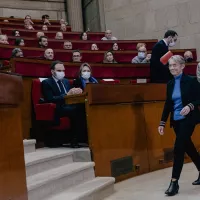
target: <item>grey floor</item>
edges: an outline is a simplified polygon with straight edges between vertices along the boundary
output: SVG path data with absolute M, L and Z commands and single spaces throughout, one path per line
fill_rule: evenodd
M 105 199 L 108 200 L 165 200 L 167 199 L 172 200 L 170 199 L 177 200 L 200 200 L 200 186 L 193 186 L 192 183 L 196 179 L 198 175 L 198 171 L 196 169 L 193 164 L 186 164 L 183 169 L 179 183 L 180 187 L 179 194 L 173 197 L 165 197 L 164 192 L 167 188 L 169 184 L 171 173 L 172 168 L 169 168 L 140 176 L 131 179 L 115 184 L 115 188 L 116 192 L 111 196 Z

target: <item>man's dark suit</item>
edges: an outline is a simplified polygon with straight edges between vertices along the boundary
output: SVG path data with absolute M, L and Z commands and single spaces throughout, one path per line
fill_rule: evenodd
M 150 74 L 151 82 L 154 83 L 167 83 L 170 79 L 171 81 L 172 77 L 169 71 L 168 66 L 169 65 L 164 65 L 160 62 L 160 58 L 168 52 L 168 47 L 163 40 L 162 40 L 155 44 L 152 50 L 152 54 L 150 62 Z
M 86 120 L 84 110 L 83 110 L 81 105 L 69 105 L 65 104 L 65 102 L 64 98 L 65 94 L 61 94 L 61 92 L 53 77 L 46 79 L 42 82 L 42 90 L 44 97 L 45 102 L 51 103 L 55 103 L 56 104 L 55 123 L 57 125 L 59 125 L 60 121 L 60 117 L 62 117 L 66 116 L 70 118 L 71 123 L 71 127 L 73 134 L 74 137 L 80 142 L 87 142 L 87 135 Z M 62 79 L 62 83 L 67 93 L 70 89 L 71 88 L 69 83 L 67 79 Z

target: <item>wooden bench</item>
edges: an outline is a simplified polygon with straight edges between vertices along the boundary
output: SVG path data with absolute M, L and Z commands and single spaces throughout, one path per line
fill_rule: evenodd
M 104 56 L 105 51 L 81 51 L 82 53 L 82 62 L 86 62 L 101 63 L 103 62 Z M 137 55 L 137 51 L 118 51 L 114 52 L 114 57 L 118 63 L 131 63 L 131 60 Z M 21 47 L 22 51 L 23 51 L 24 57 L 34 58 L 38 59 L 44 55 L 44 51 L 45 49 L 29 47 Z M 64 50 L 54 49 L 54 59 L 59 60 L 66 62 L 70 62 L 72 59 L 72 50 Z M 15 48 L 20 48 L 16 46 L 6 45 L 0 45 L 0 58 L 3 59 L 8 59 L 11 57 L 12 51 Z M 184 56 L 183 55 L 186 50 L 185 49 L 181 49 L 179 50 L 173 50 L 172 53 Z M 196 60 L 196 49 L 188 49 L 193 52 L 194 60 Z M 148 51 L 149 54 L 152 51 Z
M 80 41 L 73 40 L 69 40 L 71 41 L 73 45 L 73 49 L 87 50 L 91 50 L 91 45 L 94 43 L 96 43 L 100 51 L 101 50 L 105 50 L 103 51 L 111 50 L 114 43 L 117 43 L 121 51 L 128 50 L 136 50 L 136 47 L 138 43 L 146 43 L 147 49 L 150 50 L 152 49 L 155 44 L 156 44 L 157 40 L 128 40 L 108 41 L 94 41 L 90 40 L 86 41 L 78 40 Z M 48 39 L 48 45 L 50 48 L 57 49 L 63 49 L 63 45 L 66 40 L 60 40 L 52 39 Z M 35 37 L 34 38 L 24 37 L 19 37 L 24 39 L 26 48 L 27 47 L 37 47 L 38 45 L 38 40 L 35 34 Z M 10 36 L 8 37 L 9 43 L 10 45 L 14 45 L 15 43 L 16 38 L 20 38 L 18 37 Z
M 24 28 L 24 24 L 20 24 L 8 22 L 0 22 L 0 28 L 4 28 L 6 27 L 11 28 L 11 27 L 15 29 L 22 29 L 27 30 Z M 49 25 L 48 28 L 49 31 L 60 31 L 60 25 Z M 40 31 L 42 30 L 42 26 L 44 25 L 37 24 L 33 24 L 34 29 Z M 71 31 L 71 26 L 67 26 L 67 31 Z
M 7 20 L 10 22 L 14 23 L 18 23 L 19 25 L 19 23 L 24 24 L 24 18 L 14 18 L 4 17 L 0 17 L 0 22 L 4 22 L 2 21 Z M 50 23 L 53 25 L 60 25 L 60 21 L 58 20 L 51 20 L 50 18 Z M 43 24 L 42 20 L 40 19 L 33 19 L 31 20 L 35 23 L 33 24 Z
M 66 97 L 67 104 L 84 103 L 85 102 L 88 128 L 89 143 L 95 164 L 95 172 L 96 176 L 114 176 L 117 181 L 123 180 L 135 176 L 172 166 L 172 156 L 168 155 L 171 150 L 172 152 L 175 136 L 173 129 L 169 128 L 169 124 L 167 124 L 164 136 L 160 136 L 157 130 L 164 105 L 166 90 L 166 84 L 146 84 L 124 85 L 110 85 L 90 84 L 86 86 L 86 97 L 78 96 Z M 199 148 L 200 144 L 199 140 L 195 140 L 198 137 L 199 127 L 197 127 L 194 134 L 193 138 L 197 147 Z M 184 161 L 189 162 L 188 157 Z
M 20 36 L 23 37 L 28 37 L 35 38 L 37 33 L 38 32 L 41 30 L 33 30 L 17 29 L 20 33 Z M 63 32 L 64 38 L 66 40 L 80 40 L 80 37 L 81 33 L 79 32 Z M 104 38 L 104 33 L 100 32 L 88 32 L 87 34 L 89 35 L 90 39 L 91 40 L 96 41 L 100 41 L 103 36 Z M 1 28 L 3 34 L 10 36 L 12 35 L 12 31 L 16 29 L 9 27 L 11 28 Z M 47 37 L 50 38 L 55 38 L 55 36 L 58 31 L 41 31 L 44 32 Z
M 23 76 L 24 94 L 24 101 L 22 105 L 22 116 L 23 132 L 24 138 L 30 138 L 30 130 L 32 126 L 31 120 L 32 116 L 32 112 L 31 110 L 32 106 L 31 102 L 32 102 L 31 98 L 32 78 L 47 77 L 51 76 L 50 71 L 50 67 L 51 61 L 41 60 L 37 60 L 21 58 L 16 58 L 11 60 L 12 71 L 20 74 Z M 131 80 L 140 78 L 144 78 L 148 79 L 150 76 L 150 72 L 149 65 L 141 64 L 136 65 L 134 64 L 105 64 L 91 63 L 92 68 L 94 76 L 98 79 L 107 78 L 120 79 L 120 82 L 124 84 L 130 84 Z M 70 79 L 76 78 L 80 67 L 80 63 L 64 63 L 66 70 L 66 77 Z M 196 75 L 196 71 L 197 63 L 191 63 L 187 64 L 185 70 L 186 74 Z

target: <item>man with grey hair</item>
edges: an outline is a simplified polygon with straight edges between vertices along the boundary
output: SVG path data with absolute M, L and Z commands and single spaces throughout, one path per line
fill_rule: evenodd
M 104 36 L 101 40 L 105 41 L 106 40 L 117 40 L 117 38 L 113 36 L 112 35 L 112 31 L 110 30 L 106 30 L 105 33 L 105 38 Z

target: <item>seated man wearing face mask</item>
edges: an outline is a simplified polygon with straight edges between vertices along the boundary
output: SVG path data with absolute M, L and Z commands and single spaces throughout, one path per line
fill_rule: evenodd
M 79 142 L 82 143 L 87 143 L 87 130 L 85 114 L 79 106 L 80 105 L 69 105 L 65 104 L 65 96 L 70 95 L 80 94 L 82 93 L 82 89 L 78 88 L 71 88 L 69 82 L 65 77 L 65 68 L 63 63 L 59 61 L 54 61 L 51 65 L 51 71 L 52 77 L 45 79 L 42 83 L 42 90 L 44 98 L 44 102 L 57 104 L 56 105 L 55 120 L 55 125 L 60 123 L 60 118 L 66 116 L 70 118 L 71 130 L 72 134 L 71 143 L 71 147 L 74 148 L 80 147 Z M 64 140 L 63 143 L 65 142 Z
M 152 53 L 150 63 L 150 74 L 151 82 L 154 83 L 167 83 L 170 79 L 171 81 L 172 77 L 170 73 L 168 67 L 168 63 L 167 65 L 163 65 L 160 61 L 160 58 L 164 55 L 169 51 L 169 47 L 173 47 L 176 43 L 178 34 L 174 31 L 173 30 L 169 30 L 165 33 L 164 38 L 164 39 L 155 44 L 152 50 Z
M 193 55 L 191 51 L 186 51 L 184 54 L 184 58 L 186 63 L 193 62 Z
M 89 64 L 87 63 L 83 63 L 80 67 L 79 72 L 79 76 L 78 78 L 74 80 L 73 84 L 75 88 L 82 88 L 80 89 L 84 90 L 86 86 L 86 84 L 91 83 L 98 83 L 98 82 L 92 75 L 92 70 Z
M 132 59 L 132 63 L 149 63 L 150 62 L 150 58 L 151 58 L 149 53 L 147 56 L 147 50 L 145 46 L 142 46 L 138 48 L 138 55 L 136 56 Z

